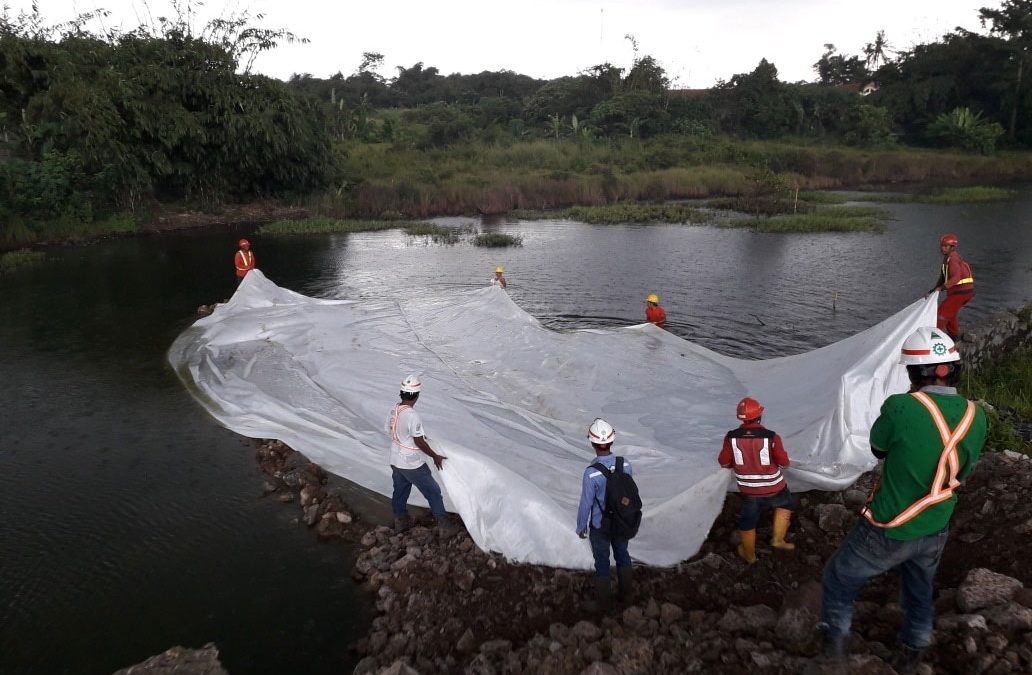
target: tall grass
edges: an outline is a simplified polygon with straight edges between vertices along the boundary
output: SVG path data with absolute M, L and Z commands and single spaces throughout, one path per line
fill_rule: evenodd
M 562 217 L 593 224 L 654 223 L 705 223 L 713 221 L 712 215 L 698 209 L 676 204 L 649 204 L 621 203 L 605 206 L 583 207 L 572 207 L 561 212 Z
M 596 142 L 550 141 L 539 140 L 501 143 L 470 142 L 445 149 L 420 150 L 400 144 L 344 144 L 339 157 L 346 180 L 332 192 L 310 199 L 306 205 L 319 215 L 383 218 L 388 212 L 411 218 L 445 215 L 504 213 L 517 209 L 554 209 L 572 206 L 601 206 L 620 202 L 753 195 L 762 191 L 755 177 L 759 171 L 774 171 L 799 190 L 812 191 L 876 184 L 946 180 L 1004 180 L 1032 176 L 1032 153 L 1011 153 L 988 157 L 919 149 L 865 150 L 841 146 L 796 143 L 789 141 L 745 141 L 719 137 L 706 141 L 674 135 L 647 139 L 600 140 Z M 813 197 L 812 202 L 825 203 L 832 198 Z
M 1022 438 L 1016 427 L 1018 423 L 1032 423 L 1032 349 L 1025 347 L 1010 352 L 988 363 L 976 371 L 966 371 L 962 373 L 959 389 L 967 397 L 988 402 L 992 407 L 986 409 L 989 426 L 989 437 L 987 445 L 996 449 L 1008 449 L 1032 454 L 1032 444 Z

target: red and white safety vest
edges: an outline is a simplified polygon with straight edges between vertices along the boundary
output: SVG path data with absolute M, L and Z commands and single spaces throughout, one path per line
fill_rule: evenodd
M 780 467 L 788 465 L 788 458 L 775 432 L 758 425 L 751 426 L 747 425 L 728 432 L 719 460 L 722 466 L 733 467 L 740 492 L 744 495 L 761 496 L 775 494 L 785 488 L 786 484 Z

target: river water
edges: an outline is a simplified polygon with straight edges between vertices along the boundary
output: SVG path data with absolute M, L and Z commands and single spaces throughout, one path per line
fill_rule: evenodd
M 194 403 L 164 361 L 167 346 L 191 320 L 197 305 L 227 298 L 235 288 L 231 266 L 236 237 L 246 229 L 150 235 L 51 251 L 48 264 L 0 278 L 0 342 L 4 363 L 0 457 L 0 673 L 109 673 L 177 644 L 196 646 L 215 641 L 230 673 L 346 673 L 353 661 L 345 647 L 368 627 L 369 600 L 350 583 L 351 551 L 345 546 L 319 544 L 312 533 L 295 523 L 298 508 L 264 497 L 252 446 L 216 424 Z M 895 217 L 883 234 L 765 234 L 706 226 L 593 226 L 561 221 L 488 221 L 481 228 L 523 235 L 522 248 L 484 249 L 465 243 L 446 247 L 398 231 L 282 239 L 252 237 L 260 268 L 277 284 L 310 296 L 371 298 L 456 291 L 486 285 L 496 264 L 504 264 L 512 298 L 552 328 L 626 325 L 643 321 L 644 295 L 659 293 L 672 332 L 724 353 L 753 359 L 811 350 L 869 327 L 921 296 L 937 279 L 939 235 L 952 230 L 975 273 L 978 297 L 961 313 L 962 329 L 997 311 L 1032 301 L 1032 192 L 1006 202 L 966 206 L 887 205 Z M 352 490 L 367 512 L 383 517 L 383 500 Z

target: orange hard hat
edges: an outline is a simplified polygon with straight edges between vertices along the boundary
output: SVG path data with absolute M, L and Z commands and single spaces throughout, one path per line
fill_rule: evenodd
M 764 407 L 756 400 L 750 397 L 745 397 L 737 404 L 737 417 L 744 421 L 750 421 L 761 417 L 764 411 Z
M 956 235 L 951 233 L 949 233 L 942 236 L 940 240 L 940 246 L 954 246 L 954 247 L 958 245 L 958 239 Z
M 246 239 L 243 239 L 239 240 L 238 244 L 241 248 L 245 248 L 250 246 L 249 241 Z

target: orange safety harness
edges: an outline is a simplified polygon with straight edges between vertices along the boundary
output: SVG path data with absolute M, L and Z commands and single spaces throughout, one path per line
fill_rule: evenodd
M 254 256 L 253 252 L 241 249 L 237 251 L 240 256 L 240 261 L 245 266 L 235 265 L 237 271 L 247 271 L 254 268 Z
M 412 408 L 409 406 L 404 406 L 396 403 L 391 412 L 390 427 L 392 442 L 400 448 L 409 451 L 422 453 L 423 451 L 418 447 L 413 447 L 405 445 L 401 442 L 397 432 L 397 425 L 402 408 Z
M 975 416 L 975 405 L 968 400 L 965 413 L 957 427 L 951 431 L 941 411 L 931 397 L 921 391 L 910 394 L 915 398 L 929 411 L 940 435 L 944 446 L 929 493 L 909 506 L 887 523 L 881 523 L 875 520 L 870 509 L 870 504 L 873 500 L 880 484 L 880 478 L 873 488 L 861 513 L 872 525 L 882 528 L 893 528 L 898 527 L 914 519 L 931 506 L 947 500 L 960 483 L 957 477 L 960 470 L 960 462 L 956 447 L 968 433 Z

